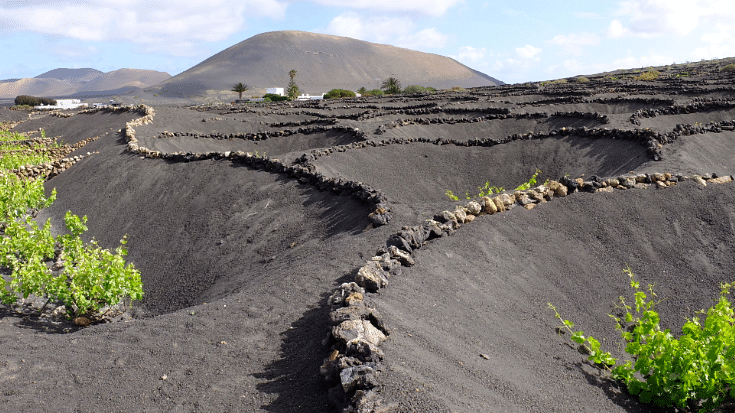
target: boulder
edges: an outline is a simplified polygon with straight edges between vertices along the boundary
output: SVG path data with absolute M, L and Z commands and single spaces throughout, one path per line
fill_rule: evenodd
M 467 215 L 466 212 L 463 207 L 457 206 L 453 213 L 458 223 L 464 223 Z
M 497 197 L 492 198 L 493 203 L 495 204 L 497 212 L 502 212 L 506 210 L 505 204 L 504 203 L 502 199 L 501 200 L 499 196 Z
M 448 211 L 444 211 L 439 214 L 435 215 L 434 220 L 440 223 L 454 222 L 457 223 L 458 221 L 456 216 L 451 212 Z
M 357 320 L 347 320 L 332 328 L 332 334 L 334 338 L 346 346 L 351 340 L 360 339 L 377 346 L 378 345 L 387 339 L 386 335 L 368 320 L 359 319 Z
M 329 297 L 328 301 L 329 305 L 333 308 L 337 307 L 341 307 L 347 305 L 346 299 L 351 296 L 355 297 L 355 294 L 360 294 L 361 297 L 366 291 L 355 282 L 350 283 L 344 283 L 334 291 L 334 293 Z
M 381 288 L 388 286 L 388 278 L 389 274 L 385 271 L 380 263 L 373 261 L 371 261 L 359 269 L 354 282 L 371 292 L 376 292 Z
M 330 312 L 330 321 L 332 326 L 336 326 L 345 321 L 352 320 L 358 320 L 367 319 L 371 313 L 371 309 L 363 303 L 358 304 L 358 305 L 342 307 Z
M 345 393 L 349 393 L 355 390 L 368 390 L 377 386 L 377 365 L 370 363 L 352 367 L 345 369 L 340 372 L 340 382 Z
M 389 246 L 389 252 L 391 257 L 399 261 L 401 265 L 409 267 L 415 264 L 414 260 L 409 253 L 403 251 L 394 246 Z
M 733 179 L 731 176 L 727 175 L 725 176 L 719 177 L 711 179 L 709 182 L 712 183 L 719 184 L 728 183 L 733 181 Z
M 362 339 L 353 339 L 347 343 L 345 352 L 346 354 L 363 362 L 381 362 L 385 354 L 374 344 Z
M 368 215 L 369 221 L 376 227 L 380 226 L 385 225 L 392 219 L 392 214 L 384 208 L 379 208 L 373 212 Z
M 498 208 L 490 197 L 485 196 L 481 198 L 481 199 L 483 206 L 483 211 L 488 214 L 494 214 L 498 212 Z
M 479 216 L 483 209 L 479 202 L 474 201 L 470 201 L 466 206 L 465 208 L 467 213 L 472 215 Z

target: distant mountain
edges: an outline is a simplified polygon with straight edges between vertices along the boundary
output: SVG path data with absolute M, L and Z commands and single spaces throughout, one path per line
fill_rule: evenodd
M 204 61 L 154 87 L 165 96 L 211 95 L 221 91 L 228 92 L 234 84 L 241 82 L 253 89 L 261 89 L 269 87 L 286 87 L 289 81 L 288 72 L 293 69 L 297 70 L 296 81 L 302 92 L 314 94 L 326 92 L 335 88 L 356 90 L 362 87 L 373 90 L 388 77 L 396 77 L 403 86 L 414 85 L 430 86 L 438 88 L 489 86 L 503 84 L 503 82 L 468 67 L 448 57 L 336 36 L 294 31 L 279 31 L 256 35 L 208 58 Z
M 102 75 L 104 75 L 104 72 L 91 68 L 70 69 L 66 68 L 59 68 L 47 72 L 37 76 L 35 78 L 39 79 L 43 78 L 48 79 L 57 79 L 70 82 L 84 82 L 89 81 Z
M 168 73 L 149 70 L 129 69 L 121 69 L 105 73 L 92 68 L 76 69 L 58 68 L 42 74 L 33 78 L 27 78 L 15 80 L 11 79 L 0 83 L 0 99 L 10 99 L 20 95 L 29 95 L 43 97 L 77 97 L 108 96 L 135 89 L 147 87 L 158 83 L 171 77 Z

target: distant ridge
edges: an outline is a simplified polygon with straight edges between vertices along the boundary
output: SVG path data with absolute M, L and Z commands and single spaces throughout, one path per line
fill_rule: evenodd
M 123 91 L 128 91 L 153 85 L 171 77 L 168 73 L 149 70 L 131 69 L 121 69 L 105 73 L 91 68 L 75 69 L 59 68 L 47 72 L 33 78 L 11 79 L 0 81 L 0 99 L 12 99 L 19 95 L 30 95 L 44 97 L 81 97 L 104 96 L 117 94 Z
M 297 71 L 296 81 L 301 91 L 312 94 L 325 92 L 335 88 L 356 90 L 362 87 L 373 90 L 387 77 L 396 77 L 403 86 L 414 85 L 430 86 L 438 88 L 490 86 L 504 84 L 499 80 L 470 68 L 448 57 L 343 37 L 295 31 L 277 31 L 256 35 L 216 54 L 187 70 L 167 80 L 155 88 L 166 96 L 183 96 L 229 90 L 235 84 L 241 82 L 253 89 L 272 87 L 286 87 L 289 80 L 288 73 L 292 68 Z

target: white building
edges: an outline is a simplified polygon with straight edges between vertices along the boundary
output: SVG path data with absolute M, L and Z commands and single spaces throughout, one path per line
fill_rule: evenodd
M 267 88 L 266 90 L 266 94 L 275 94 L 281 96 L 285 96 L 284 88 Z
M 89 105 L 86 103 L 81 103 L 81 100 L 77 99 L 56 99 L 57 105 L 45 105 L 35 106 L 34 109 L 44 110 L 67 109 L 73 109 L 81 107 L 86 107 Z
M 311 100 L 322 100 L 325 94 L 324 92 L 323 94 L 315 96 L 311 96 L 308 94 L 303 94 L 299 96 L 298 96 L 296 100 L 302 101 Z

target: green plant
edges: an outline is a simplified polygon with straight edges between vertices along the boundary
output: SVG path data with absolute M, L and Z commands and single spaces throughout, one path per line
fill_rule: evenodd
M 584 76 L 580 76 L 576 78 L 576 82 L 581 83 L 589 83 L 590 81 L 590 79 Z
M 46 162 L 49 158 L 42 155 L 21 155 L 10 153 L 0 157 L 0 168 L 5 169 L 6 174 L 0 177 L 0 266 L 10 271 L 9 277 L 0 277 L 0 301 L 5 304 L 15 303 L 19 295 L 26 298 L 31 294 L 64 304 L 68 317 L 92 316 L 105 307 L 114 305 L 127 296 L 136 301 L 143 295 L 140 274 L 131 263 L 126 265 L 124 258 L 127 252 L 123 247 L 125 239 L 121 240 L 121 245 L 113 252 L 100 248 L 94 240 L 86 244 L 80 238 L 85 229 L 86 217 L 80 218 L 68 212 L 65 217 L 66 226 L 71 233 L 52 237 L 50 219 L 41 226 L 32 218 L 38 210 L 49 206 L 56 198 L 56 190 L 52 191 L 50 196 L 46 198 L 42 179 L 21 179 L 6 170 L 28 163 Z M 58 257 L 64 268 L 50 268 L 47 263 Z M 0 132 L 0 140 L 6 139 L 10 132 Z
M 720 69 L 720 70 L 724 72 L 735 72 L 735 64 L 729 64 Z
M 263 98 L 265 98 L 267 102 L 276 102 L 289 100 L 289 96 L 281 96 L 277 94 L 268 93 L 270 94 L 264 94 Z
M 295 78 L 297 71 L 292 69 L 289 73 L 290 80 L 289 85 L 287 89 L 287 95 L 290 100 L 294 100 L 298 97 L 300 93 L 299 88 L 296 84 L 295 82 Z
M 536 171 L 528 181 L 523 183 L 516 188 L 515 190 L 521 191 L 530 189 L 530 188 L 535 186 L 537 183 L 537 179 L 538 175 L 542 172 L 538 169 L 536 169 Z
M 363 96 L 367 93 L 367 89 L 364 87 L 360 87 L 362 88 L 358 89 L 357 93 L 358 93 Z
M 353 92 L 348 90 L 340 89 L 332 89 L 324 95 L 323 99 L 332 99 L 347 98 L 354 97 L 357 95 Z
M 448 196 L 450 200 L 454 201 L 458 201 L 460 199 L 456 196 L 455 196 L 451 190 L 447 190 L 445 194 Z
M 53 99 L 47 98 L 43 98 L 25 95 L 18 95 L 14 100 L 15 105 L 22 106 L 32 106 L 30 107 L 41 105 L 41 104 L 46 105 L 56 105 L 57 101 Z
M 660 76 L 660 72 L 659 72 L 655 70 L 649 70 L 637 76 L 634 76 L 633 79 L 643 81 L 652 81 L 656 79 Z
M 43 182 L 42 180 L 23 180 L 12 174 L 0 177 L 0 227 L 3 227 L 15 220 L 20 218 L 29 211 L 36 211 L 42 209 L 51 205 L 55 199 L 56 195 L 56 191 L 54 189 L 49 197 L 45 197 Z
M 479 191 L 478 196 L 479 197 L 489 196 L 494 194 L 498 194 L 506 190 L 502 187 L 490 186 L 489 180 L 488 182 L 487 180 L 483 187 L 478 187 Z
M 381 96 L 385 94 L 385 93 L 383 90 L 379 89 L 368 90 L 363 96 Z
M 248 90 L 248 86 L 240 82 L 233 86 L 234 87 L 230 90 L 239 94 L 239 96 L 238 100 L 242 100 L 242 94 L 246 91 Z
M 390 77 L 383 81 L 381 88 L 385 91 L 386 94 L 395 94 L 401 92 L 401 85 L 399 80 L 393 77 Z
M 410 94 L 414 94 L 432 92 L 436 90 L 433 88 L 429 88 L 418 85 L 408 85 L 403 91 L 403 93 Z
M 621 296 L 616 307 L 624 314 L 620 317 L 611 315 L 625 345 L 625 351 L 634 358 L 620 365 L 610 352 L 601 351 L 599 341 L 579 330 L 574 330 L 574 323 L 563 319 L 555 307 L 549 303 L 549 307 L 561 323 L 560 328 L 571 333 L 571 339 L 587 352 L 592 363 L 609 372 L 613 378 L 624 383 L 630 393 L 638 396 L 642 402 L 665 406 L 675 406 L 681 409 L 695 408 L 700 404 L 705 412 L 714 409 L 728 398 L 735 398 L 735 314 L 728 296 L 733 283 L 721 284 L 719 301 L 706 311 L 696 312 L 704 317 L 704 323 L 697 316 L 690 319 L 684 324 L 680 338 L 675 338 L 668 329 L 662 330 L 659 324 L 659 315 L 655 310 L 653 286 L 649 285 L 646 294 L 629 267 L 624 272 L 629 276 L 634 299 L 630 305 Z

